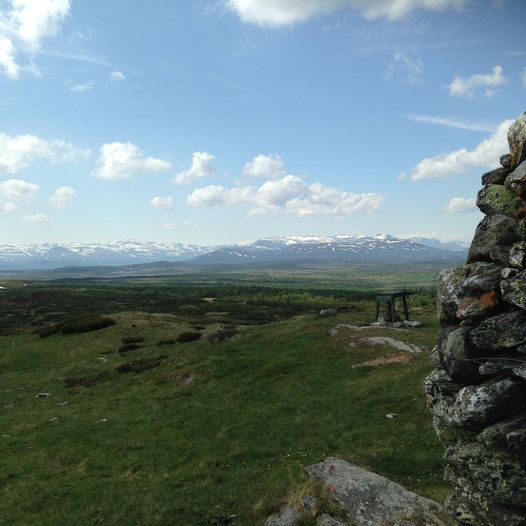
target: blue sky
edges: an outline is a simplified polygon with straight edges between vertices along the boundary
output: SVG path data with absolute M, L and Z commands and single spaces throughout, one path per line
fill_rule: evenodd
M 214 244 L 281 235 L 301 235 L 389 233 L 397 235 L 422 234 L 439 238 L 469 240 L 481 215 L 473 206 L 482 173 L 498 165 L 499 154 L 506 153 L 507 122 L 526 110 L 526 40 L 523 27 L 526 5 L 523 0 L 221 0 L 89 0 L 0 0 L 0 243 L 95 242 L 128 239 Z

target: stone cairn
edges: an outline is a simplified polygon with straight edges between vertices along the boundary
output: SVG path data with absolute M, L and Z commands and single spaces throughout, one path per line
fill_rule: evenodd
M 446 479 L 450 484 L 450 491 L 446 505 L 448 512 L 462 524 L 482 526 L 526 526 L 526 111 L 511 125 L 508 138 L 511 153 L 500 158 L 501 167 L 482 175 L 483 187 L 478 194 L 477 205 L 485 215 L 476 230 L 466 264 L 456 269 L 442 272 L 439 278 L 438 293 L 438 310 L 441 327 L 436 352 L 437 368 L 425 379 L 425 386 L 436 432 L 445 449 Z

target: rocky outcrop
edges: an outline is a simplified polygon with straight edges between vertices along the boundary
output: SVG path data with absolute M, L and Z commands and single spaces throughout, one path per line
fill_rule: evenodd
M 306 471 L 310 479 L 320 484 L 320 489 L 328 494 L 332 503 L 330 513 L 321 509 L 319 500 L 313 496 L 305 496 L 298 502 L 286 506 L 266 520 L 265 526 L 294 526 L 315 520 L 316 526 L 424 526 L 451 526 L 457 523 L 449 518 L 441 505 L 407 490 L 400 485 L 384 477 L 337 458 L 328 458 L 322 462 L 307 467 Z
M 436 432 L 445 448 L 446 469 L 445 476 L 451 486 L 446 508 L 461 524 L 477 526 L 526 526 L 526 112 L 511 126 L 508 138 L 511 153 L 500 158 L 501 167 L 483 175 L 477 205 L 485 215 L 476 230 L 466 264 L 458 269 L 445 271 L 440 275 L 438 287 L 438 314 L 441 326 L 438 344 L 439 366 L 424 382 Z

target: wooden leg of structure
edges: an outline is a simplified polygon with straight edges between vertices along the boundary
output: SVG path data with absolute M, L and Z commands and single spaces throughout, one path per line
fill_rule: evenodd
M 378 321 L 380 312 L 380 304 L 377 300 L 376 305 L 376 311 L 375 322 Z
M 404 295 L 403 297 L 403 304 L 405 320 L 409 320 L 409 314 L 407 302 L 407 299 Z

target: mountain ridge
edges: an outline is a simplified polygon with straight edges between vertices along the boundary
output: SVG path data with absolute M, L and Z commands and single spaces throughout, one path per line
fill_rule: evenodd
M 68 266 L 114 266 L 160 262 L 190 262 L 200 265 L 227 264 L 280 261 L 362 261 L 367 260 L 381 261 L 389 258 L 396 261 L 411 260 L 457 259 L 465 254 L 468 246 L 460 242 L 441 243 L 438 239 L 419 237 L 402 239 L 388 234 L 358 235 L 343 234 L 332 236 L 285 236 L 264 238 L 251 242 L 210 246 L 203 246 L 173 242 L 158 242 L 129 240 L 103 243 L 46 243 L 38 245 L 10 243 L 0 244 L 0 270 L 46 270 Z

